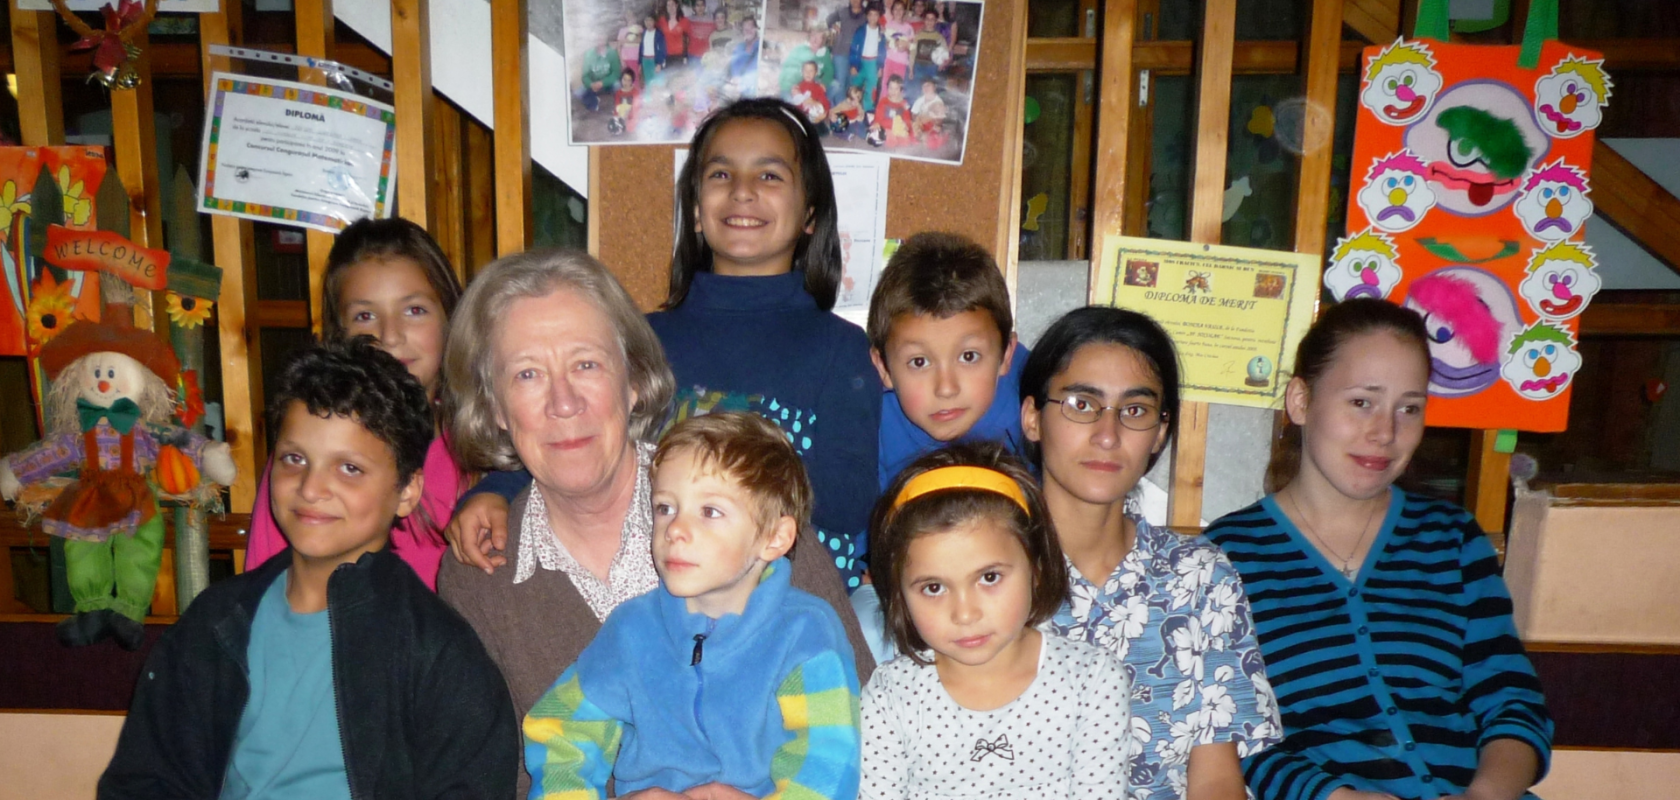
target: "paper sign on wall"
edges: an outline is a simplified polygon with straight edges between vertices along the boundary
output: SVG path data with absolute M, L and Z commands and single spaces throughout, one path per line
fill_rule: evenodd
M 391 106 L 347 93 L 299 83 L 216 72 L 204 127 L 199 182 L 201 211 L 304 226 L 334 233 L 361 217 L 389 217 L 395 190 L 395 112 Z
M 1318 277 L 1318 259 L 1308 254 L 1119 236 L 1117 245 L 1104 254 L 1096 283 L 1095 302 L 1145 313 L 1162 325 L 1173 338 L 1181 362 L 1183 399 L 1278 409 L 1292 370 L 1296 347 L 1312 320 Z

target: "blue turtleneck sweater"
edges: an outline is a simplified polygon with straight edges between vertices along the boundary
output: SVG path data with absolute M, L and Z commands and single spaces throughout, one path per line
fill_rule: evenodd
M 682 305 L 647 317 L 664 347 L 678 385 L 671 419 L 718 410 L 752 410 L 780 425 L 804 460 L 813 488 L 815 504 L 813 519 L 820 540 L 840 570 L 849 592 L 858 586 L 869 511 L 877 495 L 877 439 L 881 416 L 882 386 L 870 360 L 868 340 L 863 330 L 830 312 L 819 310 L 814 299 L 804 290 L 803 272 L 764 277 L 734 277 L 698 272 Z

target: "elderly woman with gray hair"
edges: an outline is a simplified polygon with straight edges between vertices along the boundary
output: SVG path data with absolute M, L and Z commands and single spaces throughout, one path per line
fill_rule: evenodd
M 508 515 L 506 568 L 490 572 L 446 558 L 438 577 L 439 594 L 469 621 L 502 671 L 521 718 L 591 640 L 606 617 L 619 604 L 658 586 L 650 548 L 653 529 L 649 487 L 650 439 L 666 414 L 675 383 L 658 339 L 619 282 L 597 260 L 576 251 L 538 251 L 498 259 L 476 277 L 455 309 L 444 364 L 450 397 L 451 446 L 464 469 L 529 470 L 534 482 L 514 499 Z M 794 551 L 792 583 L 831 603 L 845 624 L 863 680 L 874 667 L 836 570 L 808 531 Z M 800 551 L 819 553 L 819 557 L 799 558 Z

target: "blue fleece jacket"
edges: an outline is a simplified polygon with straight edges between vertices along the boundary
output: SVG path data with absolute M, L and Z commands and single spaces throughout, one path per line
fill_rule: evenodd
M 854 799 L 858 790 L 861 765 L 859 686 L 852 654 L 839 618 L 827 603 L 790 585 L 791 564 L 783 558 L 768 567 L 742 614 L 713 619 L 686 611 L 686 601 L 661 588 L 621 604 L 608 618 L 594 640 L 530 711 L 524 723 L 527 768 L 534 777 L 530 797 L 604 798 L 607 778 L 614 777 L 619 795 L 654 787 L 676 792 L 717 781 L 762 798 L 780 789 L 788 796 Z
M 883 492 L 894 477 L 918 457 L 947 445 L 928 434 L 906 416 L 895 392 L 889 390 L 883 395 L 878 446 L 879 455 L 878 470 L 879 486 Z M 994 441 L 1004 445 L 1025 461 L 1025 440 L 1021 430 L 1019 389 L 1021 375 L 1030 352 L 1024 345 L 1016 344 L 1009 371 L 998 380 L 993 401 L 985 413 L 958 441 Z
M 877 465 L 882 386 L 870 359 L 868 339 L 863 330 L 830 312 L 820 310 L 804 288 L 804 273 L 798 271 L 767 277 L 735 277 L 698 272 L 682 305 L 647 317 L 663 346 L 677 382 L 672 419 L 719 410 L 751 410 L 779 424 L 803 459 L 815 493 L 813 519 L 821 543 L 840 570 L 848 592 L 858 587 L 869 512 L 880 489 L 868 476 Z

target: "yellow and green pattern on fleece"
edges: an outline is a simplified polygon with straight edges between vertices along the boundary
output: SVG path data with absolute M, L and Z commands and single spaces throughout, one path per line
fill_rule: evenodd
M 777 700 L 784 728 L 793 735 L 772 756 L 771 775 L 777 791 L 769 797 L 779 800 L 818 800 L 824 798 L 854 798 L 858 791 L 861 768 L 861 727 L 859 689 L 840 653 L 828 649 L 794 668 L 777 688 Z
M 603 800 L 622 739 L 622 723 L 606 714 L 585 697 L 574 665 L 538 700 L 524 720 L 525 762 L 533 778 L 530 798 L 544 800 Z

